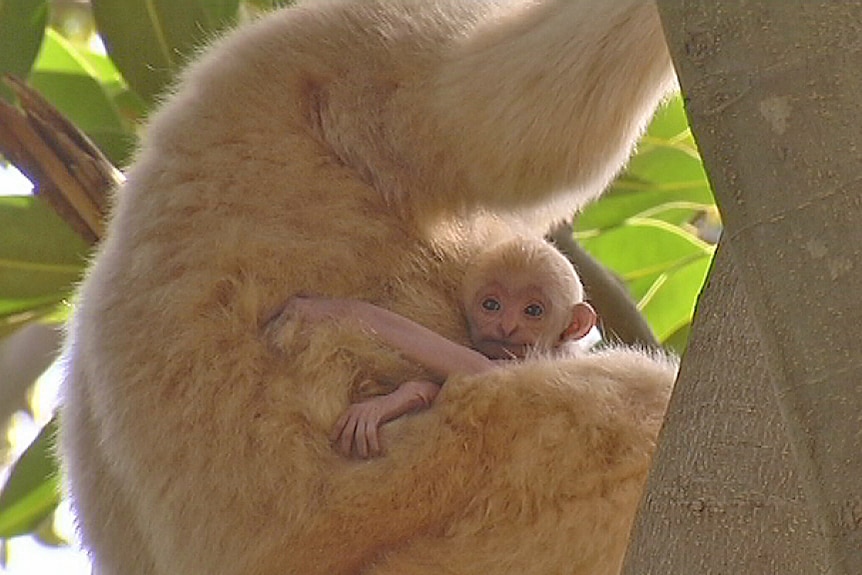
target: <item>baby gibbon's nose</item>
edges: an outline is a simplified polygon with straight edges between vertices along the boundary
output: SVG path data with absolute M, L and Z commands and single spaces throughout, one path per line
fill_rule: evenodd
M 518 318 L 515 314 L 505 311 L 500 319 L 499 328 L 501 337 L 508 338 L 516 332 L 518 327 Z

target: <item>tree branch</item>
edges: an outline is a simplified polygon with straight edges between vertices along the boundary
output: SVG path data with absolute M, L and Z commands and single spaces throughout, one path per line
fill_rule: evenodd
M 606 337 L 631 345 L 636 344 L 651 348 L 661 348 L 660 344 L 627 291 L 624 285 L 576 243 L 572 235 L 572 222 L 563 222 L 549 234 L 551 240 L 563 254 L 567 256 L 575 267 L 585 287 L 589 300 L 596 309 L 601 321 L 601 326 Z
M 123 182 L 123 176 L 85 135 L 40 95 L 19 79 L 6 75 L 5 80 L 19 99 L 20 109 L 0 101 L 0 152 L 21 170 L 35 185 L 37 195 L 45 200 L 75 230 L 90 243 L 95 243 L 103 233 L 108 201 L 108 191 Z

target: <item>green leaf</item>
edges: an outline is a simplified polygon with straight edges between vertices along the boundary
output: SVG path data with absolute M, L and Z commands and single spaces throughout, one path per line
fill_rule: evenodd
M 0 0 L 0 77 L 7 73 L 11 73 L 21 78 L 25 78 L 36 58 L 44 34 L 48 10 L 47 0 Z M 11 93 L 3 86 L 2 93 L 7 100 L 11 97 Z
M 713 247 L 697 238 L 693 222 L 705 213 L 712 222 L 717 214 L 710 187 L 684 112 L 681 97 L 677 96 L 657 112 L 625 173 L 599 201 L 587 207 L 574 223 L 574 235 L 587 251 L 623 279 L 660 341 L 680 352 L 684 349 L 689 331 L 692 311 L 713 252 Z
M 28 533 L 37 528 L 41 522 L 53 512 L 59 503 L 61 495 L 58 464 L 54 452 L 54 444 L 57 433 L 57 420 L 56 416 L 48 422 L 14 465 L 10 475 L 0 494 L 0 539 L 6 539 Z
M 652 289 L 642 298 L 638 305 L 659 340 L 663 341 L 690 324 L 696 303 L 711 263 L 711 254 L 704 254 L 703 256 L 685 264 L 674 268 L 662 274 L 654 284 Z
M 686 231 L 680 228 L 661 221 L 647 218 L 630 219 L 626 224 L 599 235 L 587 237 L 577 237 L 584 248 L 627 282 L 664 272 L 671 268 L 693 260 L 711 256 L 713 248 Z
M 40 312 L 45 308 L 49 308 L 61 302 L 69 294 L 60 292 L 62 293 L 53 293 L 42 296 L 13 298 L 6 298 L 0 299 L 0 319 L 27 313 L 28 312 Z
M 245 0 L 245 4 L 249 5 L 258 10 L 264 10 L 262 11 L 270 10 L 290 5 L 295 3 L 295 0 Z
M 88 245 L 36 197 L 0 197 L 0 319 L 35 310 L 42 311 L 67 297 L 82 274 L 88 249 Z
M 69 547 L 72 543 L 56 530 L 55 519 L 56 511 L 47 516 L 37 527 L 31 534 L 40 544 L 46 547 L 57 548 Z
M 170 83 L 178 71 L 199 47 L 235 20 L 238 6 L 238 0 L 92 0 L 92 5 L 99 32 L 112 59 L 129 84 L 151 106 Z
M 695 215 L 714 206 L 711 190 L 682 107 L 681 98 L 677 97 L 658 112 L 646 135 L 639 144 L 638 152 L 631 161 L 624 176 L 616 181 L 609 192 L 599 202 L 587 207 L 575 222 L 575 231 L 581 233 L 593 233 L 618 226 L 633 217 L 652 217 L 677 225 L 691 221 Z
M 203 9 L 207 16 L 208 26 L 210 30 L 219 30 L 228 25 L 232 25 L 236 23 L 239 6 L 239 0 L 207 0 L 201 3 Z
M 580 214 L 575 221 L 574 230 L 578 235 L 593 234 L 619 226 L 629 219 L 637 217 L 649 217 L 658 218 L 676 225 L 691 221 L 695 215 L 703 211 L 713 209 L 714 205 L 708 183 L 662 187 L 658 185 L 636 184 L 642 189 L 633 191 L 616 187 L 599 201 L 591 205 Z M 666 212 L 664 216 L 659 216 L 662 212 Z M 676 210 L 672 215 L 669 210 Z M 620 182 L 619 186 L 626 185 Z
M 70 310 L 71 306 L 61 303 L 59 305 L 55 304 L 42 308 L 34 307 L 23 313 L 0 317 L 0 339 L 7 337 L 25 325 L 37 321 L 48 323 L 59 324 L 63 323 L 68 320 L 71 314 Z M 66 318 L 61 320 L 58 318 Z
M 663 341 L 690 323 L 695 303 L 713 255 L 714 248 L 682 229 L 659 220 L 635 218 L 607 232 L 580 240 L 583 247 L 625 281 L 630 292 L 639 302 L 638 306 L 659 340 Z
M 709 189 L 705 172 L 697 150 L 681 143 L 647 137 L 641 141 L 637 155 L 633 157 L 626 171 L 626 177 L 615 185 L 624 189 L 637 189 L 632 181 L 648 182 L 654 186 L 663 188 L 684 187 L 698 189 L 705 185 Z
M 665 140 L 671 140 L 679 137 L 683 134 L 690 134 L 690 130 L 681 95 L 677 93 L 664 105 L 657 110 L 647 130 L 646 136 L 650 138 L 655 138 Z
M 691 330 L 691 323 L 687 323 L 664 339 L 660 341 L 664 347 L 672 351 L 681 357 L 685 353 Z
M 135 141 L 132 124 L 124 121 L 114 100 L 127 90 L 119 74 L 107 58 L 96 54 L 80 51 L 56 32 L 49 30 L 46 35 L 42 51 L 29 79 L 30 84 L 93 140 L 98 147 L 116 164 L 123 164 L 132 152 Z

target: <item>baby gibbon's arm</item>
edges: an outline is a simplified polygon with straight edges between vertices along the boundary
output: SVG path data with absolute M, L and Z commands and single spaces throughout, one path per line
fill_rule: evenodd
M 397 350 L 410 360 L 417 363 L 442 380 L 453 374 L 471 374 L 486 371 L 494 367 L 494 362 L 477 351 L 456 343 L 396 313 L 360 300 L 313 297 L 298 297 L 290 299 L 286 307 L 286 312 L 313 321 L 325 319 L 350 319 L 373 331 L 385 344 Z

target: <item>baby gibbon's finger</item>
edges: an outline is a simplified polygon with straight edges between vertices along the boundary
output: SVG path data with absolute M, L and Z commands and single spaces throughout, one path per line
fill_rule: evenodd
M 349 416 L 349 411 L 344 411 L 339 417 L 331 430 L 329 438 L 331 443 L 336 443 L 342 435 L 345 427 L 347 423 Z
M 352 413 L 348 415 L 348 419 L 341 433 L 338 445 L 339 445 L 339 451 L 346 456 L 351 456 L 355 436 L 357 429 L 357 419 Z
M 357 451 L 360 457 L 364 459 L 369 457 L 369 444 L 368 440 L 369 428 L 369 420 L 363 417 L 360 421 L 356 431 L 355 438 Z
M 375 421 L 368 421 L 365 435 L 368 445 L 369 452 L 372 457 L 380 456 L 381 452 L 379 437 L 379 424 Z

